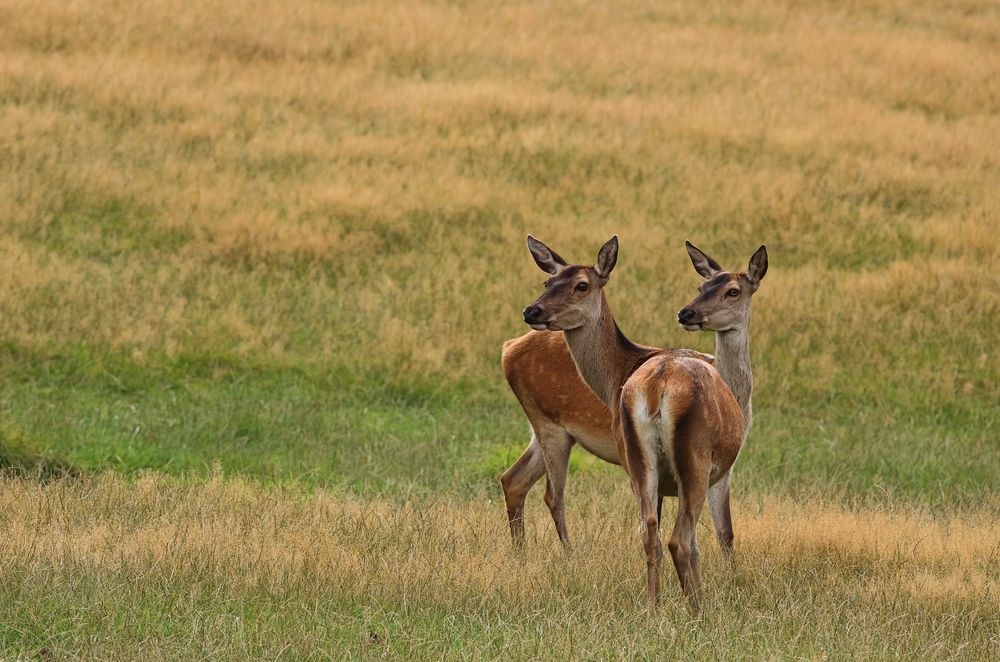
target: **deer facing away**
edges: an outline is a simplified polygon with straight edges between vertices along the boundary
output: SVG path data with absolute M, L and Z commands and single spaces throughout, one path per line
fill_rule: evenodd
M 706 330 L 716 332 L 716 352 L 714 365 L 733 393 L 743 412 L 745 421 L 744 442 L 750 430 L 752 419 L 752 374 L 749 349 L 749 330 L 752 298 L 767 271 L 768 261 L 766 247 L 762 245 L 750 259 L 748 270 L 742 273 L 725 271 L 717 262 L 686 240 L 685 245 L 695 269 L 706 280 L 699 288 L 699 295 L 677 313 L 677 321 L 688 331 Z M 729 503 L 732 471 L 710 487 L 708 498 L 710 511 L 723 552 L 731 552 L 734 537 Z

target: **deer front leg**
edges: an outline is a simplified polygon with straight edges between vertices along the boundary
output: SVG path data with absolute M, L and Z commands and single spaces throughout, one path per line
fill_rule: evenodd
M 570 545 L 565 516 L 565 487 L 571 450 L 574 440 L 563 428 L 546 431 L 540 442 L 547 476 L 546 485 L 545 502 L 549 509 L 559 537 L 564 546 L 568 549 Z

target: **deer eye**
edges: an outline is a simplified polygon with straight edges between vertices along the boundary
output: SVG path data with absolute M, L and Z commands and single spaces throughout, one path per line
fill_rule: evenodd
M 740 290 L 733 288 L 735 289 L 731 289 L 727 292 L 727 296 L 731 297 L 735 297 L 739 296 L 740 292 Z
M 575 287 L 576 291 L 581 292 L 586 292 L 589 288 L 589 284 L 585 282 L 580 282 Z

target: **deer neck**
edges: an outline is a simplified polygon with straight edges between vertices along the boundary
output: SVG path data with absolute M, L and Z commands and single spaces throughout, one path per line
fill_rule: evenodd
M 745 420 L 745 430 L 749 431 L 752 419 L 752 394 L 753 382 L 749 348 L 749 321 L 746 325 L 725 331 L 716 332 L 716 360 L 715 365 L 718 371 L 731 390 L 743 412 Z
M 603 291 L 601 297 L 601 311 L 596 321 L 564 332 L 566 341 L 578 370 L 586 383 L 603 402 L 615 411 L 620 397 L 621 387 L 642 360 L 649 355 L 650 351 L 633 343 L 624 336 L 614 320 Z

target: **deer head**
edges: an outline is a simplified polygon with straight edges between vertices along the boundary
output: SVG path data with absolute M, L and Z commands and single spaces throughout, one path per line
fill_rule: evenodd
M 699 295 L 678 312 L 677 320 L 687 330 L 727 331 L 746 326 L 749 322 L 751 298 L 759 287 L 768 267 L 766 247 L 762 245 L 751 258 L 746 272 L 731 272 L 723 270 L 719 263 L 689 242 L 684 242 L 695 269 L 705 280 L 699 287 Z
M 535 330 L 567 331 L 583 326 L 589 321 L 597 320 L 602 313 L 603 301 L 602 290 L 616 264 L 618 252 L 618 240 L 615 234 L 599 251 L 595 266 L 568 265 L 566 261 L 540 241 L 528 234 L 527 241 L 528 247 L 537 265 L 545 272 L 552 276 L 544 282 L 545 292 L 523 311 L 524 321 Z

